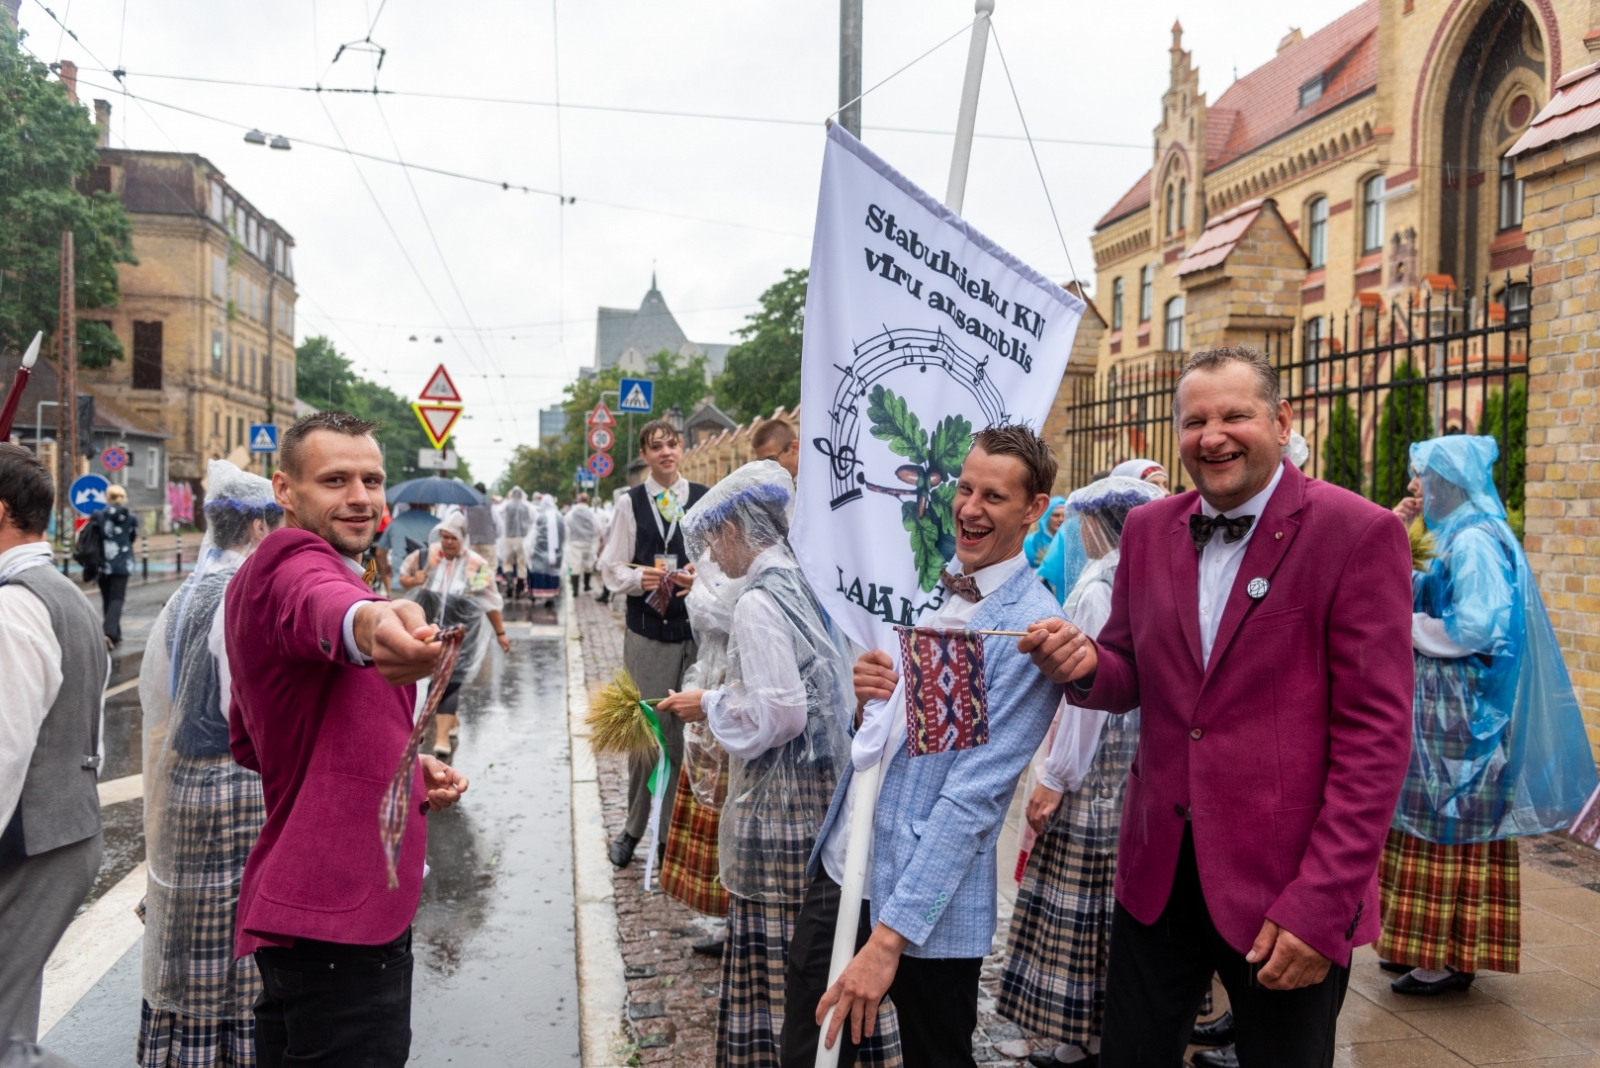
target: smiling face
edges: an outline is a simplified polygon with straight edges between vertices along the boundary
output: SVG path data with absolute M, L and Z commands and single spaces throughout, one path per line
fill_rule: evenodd
M 1030 494 L 1028 488 L 1029 473 L 1025 464 L 1015 456 L 989 454 L 975 444 L 964 462 L 952 506 L 957 534 L 956 554 L 966 575 L 1009 559 L 1020 552 L 1026 534 L 1035 526 L 1049 504 L 1048 494 Z
M 1289 442 L 1291 413 L 1288 403 L 1280 401 L 1275 411 L 1261 395 L 1256 371 L 1242 362 L 1228 362 L 1213 370 L 1194 370 L 1180 381 L 1175 401 L 1179 431 L 1179 455 L 1200 493 L 1212 507 L 1224 513 L 1245 503 L 1267 486 L 1282 461 L 1282 449 Z
M 354 558 L 365 552 L 375 536 L 378 518 L 384 506 L 384 471 L 382 454 L 376 441 L 368 434 L 353 435 L 319 429 L 306 436 L 299 447 L 298 474 L 294 477 L 281 467 L 273 476 L 274 497 L 284 510 L 286 526 L 311 531 L 330 543 L 342 555 Z

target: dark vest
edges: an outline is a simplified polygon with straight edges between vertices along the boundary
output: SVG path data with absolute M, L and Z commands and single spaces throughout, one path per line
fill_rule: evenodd
M 657 554 L 671 553 L 677 556 L 680 567 L 688 563 L 681 526 L 673 532 L 671 541 L 663 541 L 662 534 L 665 524 L 658 528 L 656 504 L 642 484 L 629 490 L 628 495 L 635 522 L 635 549 L 631 562 L 653 567 Z M 673 597 L 665 616 L 660 615 L 647 605 L 645 596 L 628 596 L 626 606 L 626 622 L 629 629 L 649 639 L 672 643 L 682 643 L 693 638 L 683 597 Z M 686 509 L 693 506 L 707 491 L 707 487 L 690 481 Z
M 99 620 L 81 590 L 51 566 L 38 566 L 16 573 L 9 583 L 29 590 L 46 605 L 53 632 L 62 650 L 62 684 L 55 701 L 41 725 L 14 816 L 0 835 L 0 867 L 92 837 L 101 829 L 97 777 L 101 706 L 109 665 Z

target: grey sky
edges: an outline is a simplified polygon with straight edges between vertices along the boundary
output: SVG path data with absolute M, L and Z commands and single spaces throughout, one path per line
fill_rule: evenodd
M 154 0 L 49 0 L 81 41 L 65 37 L 36 0 L 24 0 L 20 21 L 36 54 L 80 64 L 80 96 L 112 98 L 115 145 L 199 152 L 297 238 L 298 334 L 328 333 L 364 373 L 411 397 L 442 358 L 467 397 L 458 443 L 481 475 L 496 476 L 515 444 L 536 439 L 538 407 L 550 405 L 594 349 L 594 307 L 637 305 L 655 265 L 667 301 L 692 339 L 725 342 L 784 268 L 807 265 L 826 115 L 836 107 L 838 3 L 602 0 L 558 6 L 562 102 L 799 120 L 807 126 L 562 109 L 552 107 L 276 91 L 150 77 L 171 74 L 285 84 L 370 88 L 375 56 L 354 50 L 330 66 L 338 45 L 365 37 L 378 0 L 302 0 L 244 5 Z M 1270 0 L 1099 3 L 999 0 L 994 23 L 1034 137 L 1124 143 L 1132 148 L 1039 143 L 1039 154 L 1078 275 L 1092 278 L 1091 225 L 1150 163 L 1149 138 L 1167 76 L 1170 24 L 1181 17 L 1209 98 L 1267 59 L 1292 24 L 1312 32 L 1354 5 L 1350 0 L 1301 0 L 1291 11 Z M 388 51 L 376 84 L 386 89 L 552 101 L 557 93 L 549 0 L 447 4 L 388 0 L 371 36 Z M 1053 278 L 1071 276 L 1026 143 L 981 136 L 1022 132 L 996 49 L 990 45 L 964 214 L 978 227 Z M 863 140 L 937 196 L 946 178 L 952 137 L 888 131 L 887 126 L 952 131 L 967 47 L 964 35 L 866 97 Z M 865 84 L 870 86 L 971 20 L 971 0 L 865 0 Z M 339 145 L 341 136 L 354 149 L 535 188 L 566 191 L 577 203 L 414 171 L 386 165 L 312 147 L 301 139 Z M 287 154 L 243 143 L 250 126 L 297 141 Z M 104 90 L 119 59 L 141 104 Z M 158 107 L 154 100 L 209 114 L 233 126 Z

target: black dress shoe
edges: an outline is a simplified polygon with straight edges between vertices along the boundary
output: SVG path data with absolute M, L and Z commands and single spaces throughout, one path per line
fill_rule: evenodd
M 1437 981 L 1429 982 L 1417 979 L 1409 972 L 1393 981 L 1390 986 L 1394 992 L 1413 996 L 1431 997 L 1450 992 L 1465 992 L 1472 984 L 1476 974 L 1452 971 L 1449 975 Z
M 721 937 L 712 937 L 691 944 L 691 949 L 693 953 L 710 957 L 719 958 L 723 955 L 725 944 L 725 939 Z
M 1412 970 L 1412 966 L 1386 959 L 1380 958 L 1378 963 L 1381 970 L 1397 974 L 1403 974 L 1408 973 Z
M 611 862 L 615 867 L 620 868 L 627 866 L 631 861 L 639 839 L 623 830 L 614 840 L 609 847 L 608 855 Z
M 1190 1060 L 1194 1068 L 1239 1068 L 1239 1062 L 1234 1044 L 1230 1044 L 1216 1048 L 1197 1051 Z
M 1210 1021 L 1196 1023 L 1193 1028 L 1190 1039 L 1191 1044 L 1202 1046 L 1215 1047 L 1231 1045 L 1234 1041 L 1234 1021 L 1230 1009 L 1218 1017 Z
M 1053 1048 L 1049 1050 L 1030 1053 L 1027 1060 L 1035 1068 L 1098 1068 L 1099 1062 L 1098 1055 L 1085 1052 L 1085 1057 L 1071 1062 L 1064 1062 L 1057 1059 Z

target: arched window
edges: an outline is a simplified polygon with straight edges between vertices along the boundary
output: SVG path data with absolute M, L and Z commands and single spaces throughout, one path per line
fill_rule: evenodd
M 1362 252 L 1366 253 L 1381 251 L 1384 240 L 1384 217 L 1383 200 L 1385 192 L 1385 178 L 1382 174 L 1369 177 L 1362 185 L 1363 233 Z
M 1164 306 L 1164 323 L 1163 348 L 1168 351 L 1181 351 L 1183 346 L 1184 297 L 1180 295 L 1168 299 Z
M 1524 182 L 1516 177 L 1514 161 L 1509 157 L 1501 157 L 1499 171 L 1499 231 L 1505 231 L 1519 228 L 1522 224 L 1523 216 Z
M 1177 229 L 1182 231 L 1187 229 L 1186 213 L 1187 194 L 1186 187 L 1186 178 L 1180 178 L 1178 186 L 1177 201 Z
M 1121 276 L 1113 279 L 1112 286 L 1111 326 L 1113 331 L 1120 331 L 1123 325 L 1124 293 L 1124 282 Z
M 1169 183 L 1166 187 L 1165 196 L 1165 203 L 1164 236 L 1171 236 L 1174 228 L 1174 202 L 1175 190 L 1173 185 Z
M 1143 323 L 1147 322 L 1152 318 L 1153 304 L 1153 284 L 1154 264 L 1148 264 L 1142 268 L 1140 278 L 1139 307 L 1139 321 Z
M 1307 222 L 1307 240 L 1310 265 L 1313 269 L 1325 267 L 1327 254 L 1328 201 L 1326 197 L 1317 197 L 1308 205 Z

